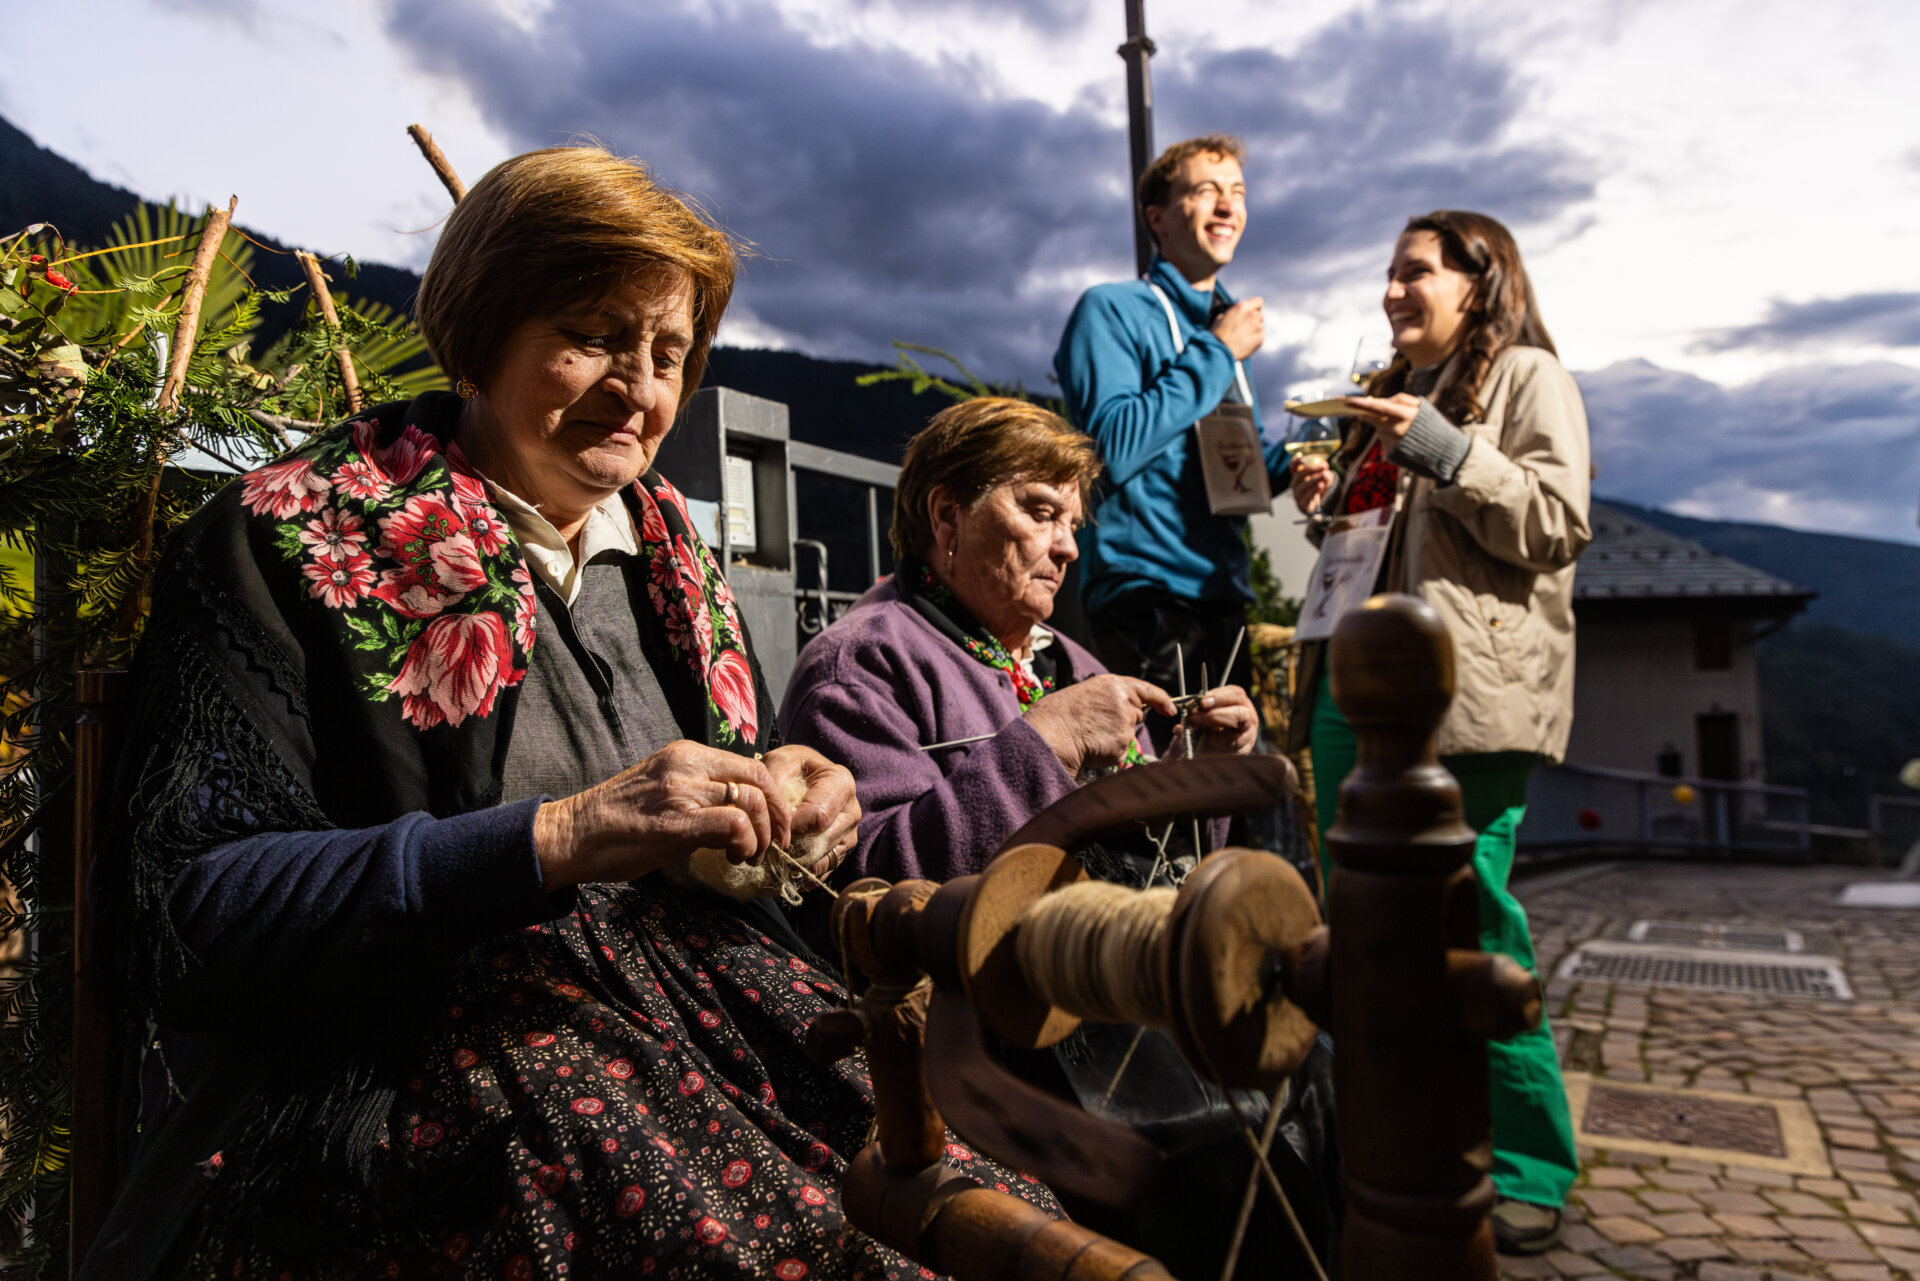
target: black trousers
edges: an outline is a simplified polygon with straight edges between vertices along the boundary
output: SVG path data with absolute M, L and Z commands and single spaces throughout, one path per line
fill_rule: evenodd
M 1231 673 L 1222 670 L 1246 621 L 1246 605 L 1240 602 L 1186 601 L 1158 589 L 1127 593 L 1090 616 L 1091 648 L 1111 672 L 1147 680 L 1176 695 L 1180 692 L 1183 666 L 1187 692 L 1200 692 L 1203 666 L 1209 688 L 1231 683 L 1251 689 L 1251 647 L 1242 640 Z M 1150 712 L 1146 723 L 1157 752 L 1165 757 L 1175 722 Z

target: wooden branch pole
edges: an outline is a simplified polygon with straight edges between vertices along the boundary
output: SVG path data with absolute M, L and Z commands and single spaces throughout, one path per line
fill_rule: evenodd
M 181 292 L 181 301 L 169 354 L 169 368 L 155 407 L 162 418 L 170 418 L 178 410 L 198 332 L 199 321 L 212 268 L 237 207 L 237 196 L 233 196 L 226 211 L 211 207 Z M 148 488 L 137 503 L 131 521 L 137 563 L 144 567 L 151 559 L 154 544 L 153 528 L 159 493 L 167 459 L 174 445 L 170 434 L 157 445 L 158 456 Z M 118 617 L 123 630 L 133 630 L 143 610 L 148 587 L 144 581 L 122 600 Z
M 432 137 L 424 127 L 417 123 L 408 126 L 408 132 L 456 204 L 466 195 L 466 187 Z
M 1479 953 L 1478 891 L 1471 863 L 1476 835 L 1463 821 L 1460 789 L 1436 756 L 1435 734 L 1456 687 L 1453 643 L 1435 610 L 1412 596 L 1377 596 L 1341 620 L 1331 645 L 1330 690 L 1358 740 L 1358 763 L 1340 788 L 1340 812 L 1326 840 L 1335 862 L 1330 887 L 1332 1025 L 1339 1135 L 1347 1205 L 1342 1251 L 1344 1277 L 1432 1281 L 1496 1281 L 1496 1258 L 1487 1216 L 1494 1203 L 1487 1041 L 1539 1024 L 1538 983 L 1509 958 Z
M 237 197 L 231 197 L 227 211 L 210 208 L 184 285 L 170 353 L 169 369 L 158 402 L 158 409 L 163 416 L 171 415 L 177 408 L 186 380 L 188 365 L 193 352 L 201 312 L 213 262 L 219 251 L 237 204 Z
M 339 316 L 318 259 L 313 253 L 298 249 L 295 253 L 304 270 L 310 287 L 325 321 L 335 332 L 340 329 Z M 364 401 L 364 395 L 360 387 L 349 350 L 343 342 L 334 349 L 351 411 L 359 411 Z

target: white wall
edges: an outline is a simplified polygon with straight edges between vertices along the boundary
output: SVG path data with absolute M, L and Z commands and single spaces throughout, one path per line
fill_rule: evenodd
M 1250 517 L 1252 541 L 1267 551 L 1285 597 L 1303 598 L 1318 551 L 1305 537 L 1306 525 L 1294 523 L 1303 519 L 1289 494 L 1284 490 L 1274 496 L 1271 515 Z
M 1733 666 L 1721 671 L 1696 671 L 1692 625 L 1683 623 L 1581 623 L 1577 633 L 1575 713 L 1567 759 L 1572 763 L 1653 772 L 1660 749 L 1670 743 L 1680 751 L 1685 775 L 1698 774 L 1695 715 L 1730 711 L 1738 716 L 1740 762 L 1744 778 L 1764 782 L 1758 679 L 1750 624 L 1734 623 Z

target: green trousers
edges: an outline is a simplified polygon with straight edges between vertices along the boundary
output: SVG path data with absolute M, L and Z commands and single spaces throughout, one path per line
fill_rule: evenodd
M 1494 1148 L 1493 1180 L 1500 1196 L 1547 1206 L 1561 1206 L 1579 1171 L 1573 1128 L 1551 1033 L 1544 1018 L 1539 1028 L 1504 1042 L 1489 1042 L 1490 1094 Z M 1504 752 L 1443 757 L 1443 763 L 1461 784 L 1466 822 L 1479 833 L 1472 860 L 1479 886 L 1482 950 L 1507 954 L 1530 970 L 1537 964 L 1525 912 L 1507 888 L 1516 848 L 1516 831 L 1524 815 L 1528 780 L 1537 757 L 1530 753 Z M 1310 732 L 1323 884 L 1329 884 L 1332 867 L 1324 837 L 1337 815 L 1339 785 L 1355 765 L 1356 747 L 1352 731 L 1334 704 L 1324 679 L 1315 700 Z

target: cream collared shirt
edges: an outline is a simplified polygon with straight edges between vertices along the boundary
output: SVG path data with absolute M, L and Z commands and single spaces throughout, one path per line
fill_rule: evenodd
M 1034 667 L 1034 657 L 1054 644 L 1055 636 L 1051 631 L 1035 623 L 1030 630 L 1030 655 L 1026 658 L 1017 660 L 1030 680 L 1038 682 L 1038 677 Z
M 637 535 L 621 494 L 615 491 L 590 511 L 580 534 L 580 554 L 577 559 L 559 531 L 536 507 L 490 479 L 485 481 L 502 515 L 520 543 L 528 565 L 569 607 L 575 603 L 581 586 L 580 569 L 602 551 L 611 549 L 635 556 L 640 550 Z

